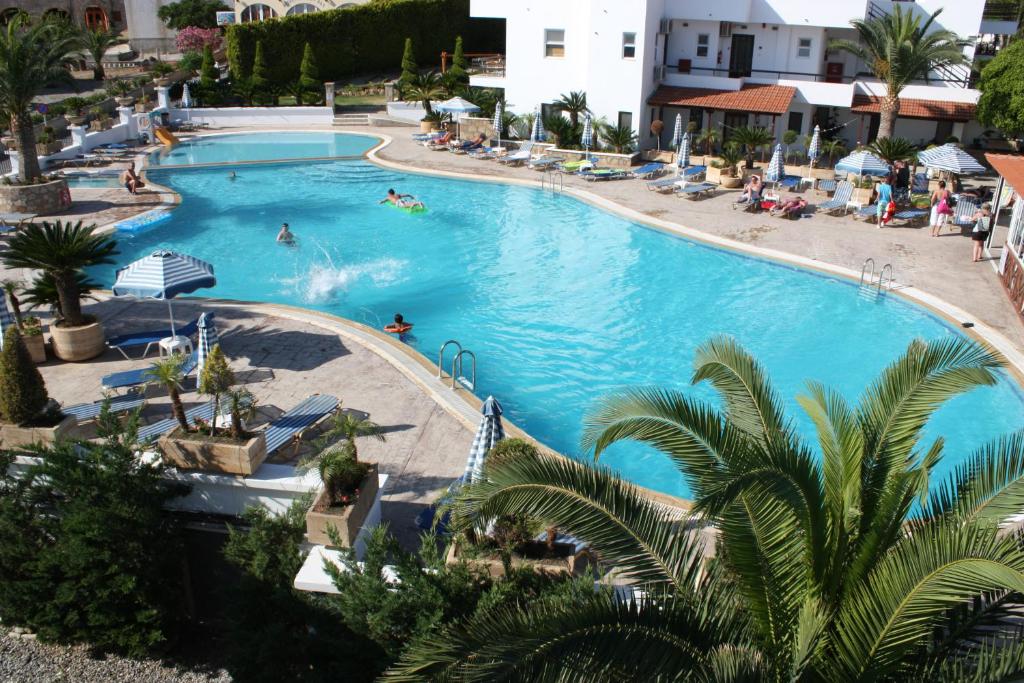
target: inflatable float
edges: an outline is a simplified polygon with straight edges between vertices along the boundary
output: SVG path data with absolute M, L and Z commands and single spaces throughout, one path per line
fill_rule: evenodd
M 408 332 L 413 328 L 413 324 L 407 323 L 397 324 L 399 323 L 391 323 L 384 326 L 383 331 L 394 334 L 404 334 Z

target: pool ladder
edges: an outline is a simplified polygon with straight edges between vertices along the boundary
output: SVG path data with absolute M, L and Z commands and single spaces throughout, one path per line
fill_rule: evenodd
M 891 289 L 894 276 L 894 270 L 892 265 L 888 263 L 883 266 L 879 274 L 877 281 L 874 280 L 875 268 L 875 259 L 868 257 L 863 264 L 859 285 L 859 287 L 863 290 L 866 281 L 868 290 L 874 285 L 877 294 L 881 294 L 883 287 L 887 290 Z
M 446 349 L 450 346 L 454 346 L 456 351 L 451 363 L 451 389 L 456 390 L 457 384 L 472 392 L 475 388 L 476 382 L 476 355 L 471 351 L 463 348 L 457 340 L 452 339 L 445 342 L 440 348 L 437 366 L 438 378 L 444 380 L 444 356 Z M 464 375 L 464 358 L 470 359 L 470 372 L 469 376 Z
M 561 171 L 555 170 L 546 170 L 542 176 L 541 181 L 541 189 L 549 189 L 553 192 L 562 192 L 564 188 L 564 175 Z

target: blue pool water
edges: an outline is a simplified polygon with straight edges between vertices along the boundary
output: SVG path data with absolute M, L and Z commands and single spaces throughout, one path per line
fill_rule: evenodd
M 212 163 L 231 163 L 280 159 L 305 159 L 362 155 L 378 143 L 374 137 L 338 134 L 293 132 L 268 134 L 258 136 L 244 135 L 202 136 L 193 138 L 171 148 L 162 148 L 150 154 L 148 160 L 150 166 L 175 166 Z
M 694 349 L 713 334 L 732 334 L 765 364 L 802 432 L 812 438 L 814 430 L 793 399 L 809 378 L 836 387 L 852 400 L 914 337 L 932 338 L 959 333 L 922 309 L 894 297 L 867 299 L 850 283 L 691 242 L 637 225 L 573 199 L 528 188 L 450 180 L 386 170 L 365 161 L 332 161 L 234 167 L 238 178 L 229 181 L 227 167 L 149 171 L 154 179 L 180 192 L 184 200 L 171 219 L 142 234 L 120 237 L 121 265 L 160 247 L 175 249 L 214 263 L 218 287 L 198 293 L 221 297 L 289 303 L 314 308 L 378 326 L 399 311 L 416 324 L 410 344 L 433 360 L 445 339 L 457 338 L 479 358 L 478 394 L 498 396 L 509 418 L 555 449 L 578 457 L 582 418 L 597 399 L 618 388 L 652 384 L 675 387 L 708 399 L 708 388 L 688 386 Z M 1020 427 L 1024 403 L 1009 380 L 950 402 L 928 426 L 929 435 L 948 438 L 940 475 L 984 441 Z M 689 491 L 666 457 L 636 444 L 620 444 L 602 458 L 634 482 L 684 497 Z M 377 204 L 389 187 L 418 196 L 430 207 L 417 215 Z M 265 136 L 223 138 L 230 147 L 248 154 L 280 152 Z M 368 139 L 320 134 L 321 149 L 364 145 Z M 282 221 L 289 221 L 300 242 L 293 250 L 273 242 Z M 202 159 L 221 157 L 218 139 L 209 139 Z M 109 285 L 113 268 L 97 274 Z M 281 154 L 291 154 L 296 147 L 289 141 Z

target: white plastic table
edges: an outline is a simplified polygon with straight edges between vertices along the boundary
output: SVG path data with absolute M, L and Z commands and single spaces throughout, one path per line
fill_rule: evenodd
M 188 337 L 180 336 L 167 337 L 160 340 L 159 345 L 159 353 L 161 357 L 168 356 L 174 353 L 181 353 L 189 356 L 193 353 L 193 346 L 191 341 Z

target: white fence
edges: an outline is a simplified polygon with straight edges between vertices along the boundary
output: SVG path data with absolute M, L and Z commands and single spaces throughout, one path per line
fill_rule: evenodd
M 215 108 L 171 109 L 171 121 L 190 120 L 194 122 L 207 124 L 213 127 L 282 126 L 331 125 L 334 119 L 333 107 L 227 107 Z

